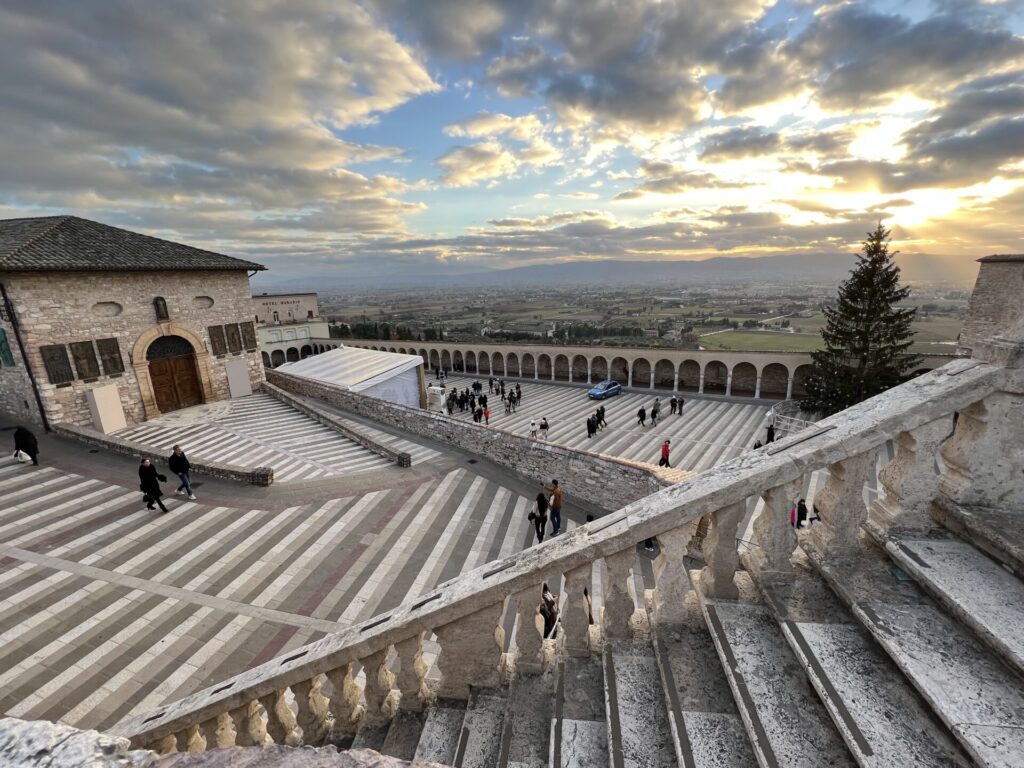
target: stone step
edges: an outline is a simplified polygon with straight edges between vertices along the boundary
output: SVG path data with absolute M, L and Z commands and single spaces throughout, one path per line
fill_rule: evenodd
M 387 735 L 380 750 L 382 754 L 389 755 L 404 760 L 412 760 L 416 754 L 417 747 L 421 737 L 427 717 L 427 712 L 408 712 L 400 711 L 393 719 L 388 730 Z
M 663 690 L 666 694 L 669 719 L 678 765 L 699 768 L 754 768 L 756 761 L 702 614 L 696 594 L 692 589 L 687 595 L 683 608 L 669 621 L 658 620 L 654 628 L 654 647 Z
M 788 574 L 771 574 L 761 578 L 761 589 L 791 649 L 802 666 L 854 758 L 862 768 L 884 768 L 901 765 L 941 768 L 949 766 L 968 768 L 971 764 L 947 731 L 885 653 L 805 561 Z
M 1024 579 L 1024 515 L 1015 512 L 986 508 L 973 508 L 961 507 L 947 501 L 942 504 L 936 504 L 931 507 L 932 516 L 947 529 L 955 533 L 1006 566 L 1020 578 Z
M 611 768 L 674 768 L 676 761 L 658 667 L 650 641 L 639 639 L 631 641 L 614 641 L 606 644 L 604 652 L 605 697 L 608 720 L 608 742 L 611 747 Z
M 459 745 L 466 714 L 466 702 L 453 700 L 440 700 L 428 710 L 423 728 L 414 755 L 414 760 L 438 763 L 442 765 L 453 765 Z
M 805 540 L 802 545 L 817 569 L 903 673 L 978 765 L 999 768 L 1019 767 L 1024 749 L 1024 680 L 1006 665 L 967 629 L 937 609 L 913 582 L 897 580 L 887 555 L 874 546 L 847 556 L 830 555 L 824 558 Z
M 464 722 L 457 752 L 453 765 L 457 768 L 494 768 L 498 763 L 508 698 L 507 691 L 498 689 L 488 689 L 484 691 L 472 691 Z
M 364 723 L 357 732 L 353 740 L 351 747 L 353 749 L 369 749 L 380 752 L 381 751 L 392 722 L 386 722 L 382 724 L 368 725 Z
M 510 686 L 498 764 L 500 768 L 544 768 L 549 764 L 552 715 L 554 703 L 553 673 L 547 672 L 543 674 L 518 675 Z
M 916 578 L 919 585 L 950 614 L 968 627 L 1006 662 L 1020 673 L 1024 673 L 1024 583 L 998 563 L 966 542 L 949 538 L 918 538 L 891 536 L 879 542 L 902 569 Z
M 606 715 L 605 709 L 603 667 L 599 656 L 566 657 L 559 665 L 557 688 L 552 723 L 551 768 L 609 768 Z
M 781 766 L 785 768 L 817 768 L 821 766 L 855 766 L 854 762 L 824 707 L 811 688 L 801 666 L 779 629 L 770 610 L 761 603 L 706 599 L 698 595 L 721 662 L 759 764 Z

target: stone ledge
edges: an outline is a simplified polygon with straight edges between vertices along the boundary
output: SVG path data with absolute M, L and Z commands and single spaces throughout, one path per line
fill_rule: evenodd
M 268 382 L 262 382 L 258 390 L 274 397 L 322 424 L 338 432 L 351 440 L 401 467 L 411 467 L 412 462 L 410 453 L 397 451 L 377 441 L 360 430 L 343 423 L 338 418 L 326 411 L 302 400 L 298 397 Z
M 51 430 L 55 435 L 80 441 L 93 446 L 122 454 L 151 459 L 152 461 L 166 463 L 168 455 L 136 444 L 111 435 L 106 435 L 84 427 L 65 424 L 53 424 Z M 246 468 L 234 465 L 210 462 L 195 461 L 189 460 L 196 474 L 235 481 L 262 487 L 271 486 L 274 478 L 274 470 L 268 467 Z
M 49 768 L 147 768 L 155 764 L 158 755 L 148 750 L 131 750 L 129 739 L 112 737 L 94 730 L 83 731 L 64 724 L 45 721 L 27 721 L 9 717 L 0 719 L 0 764 L 7 768 L 35 768 L 42 766 Z

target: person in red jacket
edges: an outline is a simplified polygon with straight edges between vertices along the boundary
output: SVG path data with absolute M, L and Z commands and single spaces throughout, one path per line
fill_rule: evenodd
M 661 458 L 659 462 L 659 466 L 670 467 L 669 459 L 670 453 L 670 440 L 666 439 L 661 446 Z

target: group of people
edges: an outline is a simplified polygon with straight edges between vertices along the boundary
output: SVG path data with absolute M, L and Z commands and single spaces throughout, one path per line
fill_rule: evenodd
M 535 501 L 535 505 L 529 516 L 530 521 L 534 523 L 538 543 L 542 542 L 545 536 L 546 524 L 550 515 L 552 529 L 550 536 L 558 535 L 561 531 L 562 492 L 558 480 L 554 479 L 550 487 L 545 486 L 543 491 L 538 493 Z
M 534 439 L 539 438 L 546 441 L 548 437 L 549 424 L 545 416 L 539 423 L 534 419 L 531 420 L 529 430 L 529 436 Z
M 163 501 L 163 494 L 161 483 L 167 480 L 166 476 L 158 472 L 157 468 L 149 458 L 142 458 L 138 471 L 140 483 L 139 489 L 143 494 L 143 501 L 148 509 L 153 510 L 158 506 L 162 512 L 169 512 Z M 168 459 L 169 468 L 179 479 L 180 483 L 174 493 L 180 495 L 187 495 L 189 500 L 197 500 L 191 486 L 191 465 L 186 455 L 179 445 L 175 445 Z
M 605 406 L 601 405 L 586 421 L 587 434 L 588 438 L 593 438 L 599 430 L 604 428 L 608 425 L 605 419 Z
M 658 420 L 661 415 L 661 407 L 660 398 L 655 398 L 649 413 L 652 427 L 657 425 Z M 670 411 L 670 415 L 681 415 L 683 410 L 683 398 L 673 395 L 669 402 Z M 637 422 L 639 426 L 645 427 L 648 416 L 648 410 L 642 405 L 637 413 Z
M 816 505 L 812 505 L 814 515 L 808 519 L 808 509 L 804 498 L 800 498 L 797 503 L 791 508 L 790 515 L 790 525 L 797 529 L 801 529 L 805 527 L 803 522 L 808 522 L 806 527 L 810 527 L 810 523 L 817 521 L 821 521 L 820 513 Z
M 766 429 L 766 439 L 763 444 L 760 440 L 756 440 L 753 446 L 754 451 L 761 448 L 766 444 L 771 443 L 775 441 L 775 428 L 773 423 L 770 423 Z

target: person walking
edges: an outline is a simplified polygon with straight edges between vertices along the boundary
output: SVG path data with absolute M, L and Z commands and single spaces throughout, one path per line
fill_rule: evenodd
M 190 500 L 196 500 L 190 482 L 190 473 L 191 465 L 183 451 L 179 445 L 174 445 L 172 453 L 168 459 L 168 464 L 171 471 L 179 477 L 181 483 L 174 492 L 179 495 L 186 493 Z
M 18 426 L 15 430 L 14 435 L 14 454 L 16 458 L 20 451 L 29 457 L 34 465 L 38 466 L 38 456 L 39 452 L 37 439 L 31 431 L 22 426 Z
M 677 415 L 682 415 L 684 401 L 682 397 L 680 396 L 677 403 Z
M 670 406 L 670 415 L 675 415 L 677 411 L 678 401 L 675 395 L 673 395 L 669 402 Z
M 547 441 L 548 439 L 548 433 L 549 425 L 546 417 L 543 417 L 541 421 L 539 426 L 540 430 L 540 436 L 542 440 Z
M 535 510 L 530 514 L 529 518 L 534 524 L 538 543 L 542 543 L 544 537 L 548 511 L 548 499 L 545 493 L 543 492 L 537 494 L 535 501 Z
M 550 507 L 550 515 L 552 527 L 552 536 L 559 534 L 560 530 L 562 501 L 562 492 L 557 479 L 552 479 L 552 487 L 545 487 L 545 490 L 551 494 Z
M 601 405 L 598 409 L 597 413 L 598 417 L 598 423 L 601 428 L 607 427 L 607 423 L 605 419 L 605 413 L 606 409 L 604 405 Z
M 542 589 L 542 600 L 539 609 L 539 611 L 543 619 L 543 635 L 544 639 L 554 639 L 557 635 L 557 625 L 559 610 L 559 600 L 558 595 L 551 592 L 548 587 L 547 583 L 544 583 Z
M 795 528 L 802 529 L 809 513 L 806 505 L 805 499 L 801 498 L 798 502 L 797 507 Z
M 669 459 L 670 453 L 670 440 L 666 438 L 661 447 L 661 458 L 659 462 L 659 466 L 666 467 L 670 467 Z
M 531 419 L 530 426 L 529 436 L 534 439 L 538 438 L 537 437 L 537 430 L 538 428 L 536 420 Z
M 505 411 L 506 415 L 510 415 L 512 411 L 511 410 L 511 398 L 505 398 L 503 395 L 502 399 L 504 403 Z
M 596 430 L 594 417 L 592 416 L 587 418 L 586 423 L 587 435 L 588 439 L 593 438 Z
M 483 411 L 484 423 L 489 426 L 489 420 L 490 412 L 489 408 L 485 406 Z
M 763 447 L 763 445 L 760 440 L 755 440 L 755 442 L 753 445 L 753 450 L 755 450 L 759 449 Z
M 518 382 L 515 387 L 516 399 L 516 406 L 521 402 L 522 394 L 521 386 Z
M 657 398 L 652 405 L 651 412 L 651 417 L 652 427 L 656 426 L 658 417 L 660 413 L 660 404 Z
M 166 476 L 158 473 L 156 468 L 147 457 L 141 461 L 139 469 L 140 489 L 143 493 L 147 509 L 155 509 L 154 504 L 159 505 L 162 512 L 169 512 L 162 500 L 162 491 L 160 483 L 166 481 Z
M 773 423 L 767 426 L 766 444 L 774 442 L 775 438 L 775 428 Z
M 637 413 L 637 423 L 642 427 L 646 427 L 646 410 L 642 405 Z

